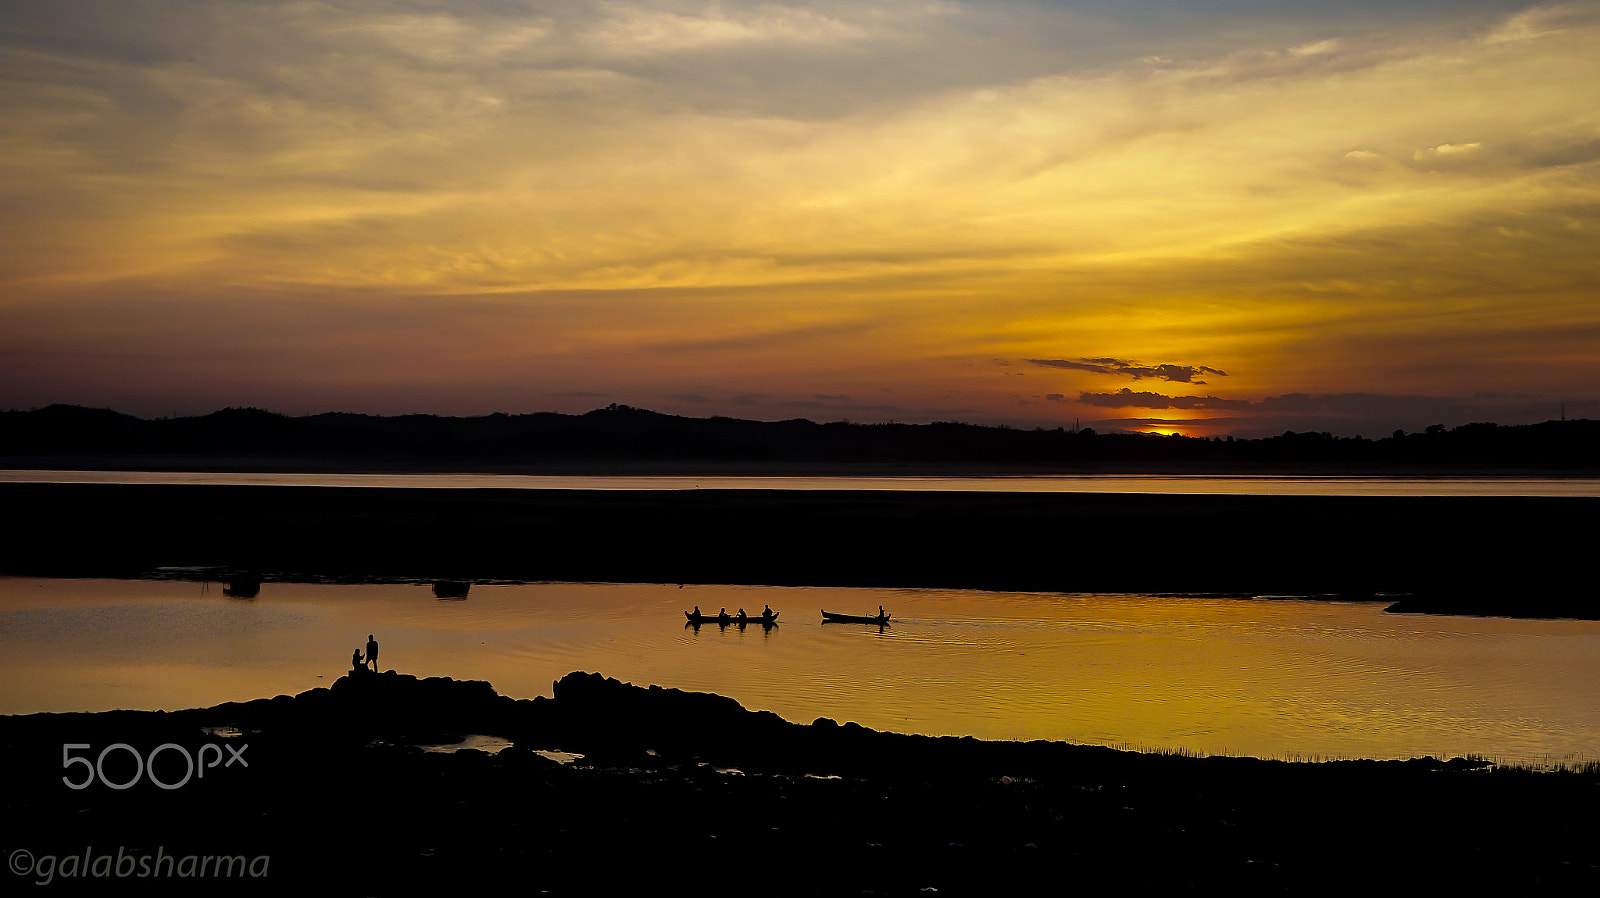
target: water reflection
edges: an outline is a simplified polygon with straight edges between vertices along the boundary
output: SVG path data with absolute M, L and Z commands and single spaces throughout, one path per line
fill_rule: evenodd
M 907 590 L 588 584 L 473 585 L 470 601 L 437 602 L 430 584 L 338 586 L 273 582 L 252 602 L 235 602 L 190 582 L 0 579 L 0 712 L 189 707 L 303 691 L 342 676 L 351 647 L 375 631 L 383 640 L 383 665 L 418 675 L 484 679 L 514 698 L 549 694 L 552 681 L 573 670 L 594 670 L 632 682 L 718 692 L 801 723 L 823 715 L 883 729 L 1000 738 L 1048 738 L 1124 746 L 1287 757 L 1459 755 L 1473 753 L 1507 760 L 1564 761 L 1600 758 L 1600 717 L 1586 686 L 1600 676 L 1600 623 L 1385 615 L 1381 603 Z M 778 627 L 681 623 L 685 606 L 790 609 Z M 893 609 L 893 626 L 825 625 L 803 608 L 877 608 Z

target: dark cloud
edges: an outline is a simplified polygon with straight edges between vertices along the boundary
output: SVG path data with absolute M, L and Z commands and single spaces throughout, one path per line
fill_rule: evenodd
M 1081 358 L 1076 360 L 1054 359 L 1027 359 L 1030 364 L 1046 367 L 1076 370 L 1131 377 L 1135 380 L 1150 378 L 1175 382 L 1205 384 L 1204 380 L 1197 379 L 1199 375 L 1229 376 L 1223 371 L 1210 367 L 1167 364 L 1143 365 L 1133 361 L 1110 358 Z
M 1253 407 L 1251 400 L 1224 399 L 1213 396 L 1200 397 L 1172 396 L 1149 392 L 1135 392 L 1124 388 L 1114 393 L 1080 393 L 1078 399 L 1080 403 L 1093 406 L 1116 408 L 1187 409 L 1222 409 L 1241 410 Z
M 1550 167 L 1586 164 L 1600 159 L 1600 138 L 1545 149 L 1527 158 L 1527 164 L 1532 167 Z

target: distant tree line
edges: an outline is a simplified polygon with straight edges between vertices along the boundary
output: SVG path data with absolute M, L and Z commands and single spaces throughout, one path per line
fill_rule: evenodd
M 995 465 L 1078 470 L 1122 466 L 1223 471 L 1293 465 L 1418 466 L 1600 470 L 1600 421 L 1574 420 L 1515 426 L 1475 423 L 1448 429 L 1440 425 L 1378 439 L 1293 431 L 1264 439 L 1197 438 L 1038 428 L 1032 430 L 954 422 L 865 424 L 797 419 L 767 422 L 720 417 L 690 419 L 617 404 L 578 415 L 550 413 L 449 417 L 427 415 L 383 416 L 337 413 L 292 417 L 253 408 L 227 408 L 205 416 L 143 419 L 104 409 L 54 405 L 34 410 L 0 412 L 0 460 L 11 466 L 48 466 L 67 458 L 86 464 L 123 457 L 169 460 L 173 465 L 194 458 L 274 459 L 285 465 L 316 459 L 340 459 L 384 466 L 490 468 L 564 462 L 705 462 L 710 463 Z

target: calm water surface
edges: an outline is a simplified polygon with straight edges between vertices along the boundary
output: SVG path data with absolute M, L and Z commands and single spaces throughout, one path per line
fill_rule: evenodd
M 670 490 L 717 489 L 1063 492 L 1252 495 L 1437 496 L 1515 496 L 1600 497 L 1600 478 L 1480 477 L 1361 477 L 1170 475 L 1057 475 L 1006 477 L 786 476 L 577 476 L 473 474 L 322 474 L 0 470 L 0 482 L 258 485 L 342 487 L 559 489 L 580 490 Z
M 202 706 L 327 686 L 345 670 L 351 653 L 373 632 L 381 643 L 380 665 L 415 675 L 485 679 L 513 698 L 549 695 L 552 681 L 573 670 L 597 671 L 634 683 L 718 692 L 801 723 L 823 715 L 888 730 L 1007 739 L 1047 738 L 1139 748 L 1298 758 L 1481 755 L 1503 761 L 1550 763 L 1600 759 L 1600 716 L 1592 684 L 1600 681 L 1600 623 L 1387 615 L 1381 603 L 952 591 L 551 583 L 474 586 L 466 601 L 436 600 L 426 585 L 266 584 L 254 601 L 224 598 L 217 583 L 0 578 L 0 713 Z M 778 627 L 684 627 L 682 611 L 697 604 L 704 610 L 772 607 L 782 612 Z M 817 609 L 867 613 L 882 603 L 897 618 L 890 628 L 822 623 Z

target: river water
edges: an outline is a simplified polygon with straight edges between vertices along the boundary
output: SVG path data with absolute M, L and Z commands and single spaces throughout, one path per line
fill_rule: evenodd
M 630 682 L 720 693 L 800 723 L 824 716 L 893 731 L 1003 739 L 1054 739 L 1122 747 L 1299 759 L 1478 755 L 1505 762 L 1549 764 L 1600 760 L 1600 714 L 1591 685 L 1600 681 L 1600 622 L 1390 615 L 1382 602 L 962 591 L 579 583 L 475 584 L 464 600 L 437 600 L 427 586 L 266 583 L 255 599 L 228 598 L 218 582 L 33 578 L 0 578 L 0 712 L 183 708 L 297 692 L 333 683 L 371 632 L 381 642 L 380 666 L 420 676 L 484 679 L 514 698 L 549 695 L 552 681 L 573 670 L 597 671 Z M 782 613 L 777 627 L 685 626 L 684 610 L 770 606 Z M 881 604 L 895 616 L 891 627 L 823 623 L 818 610 L 871 613 Z

